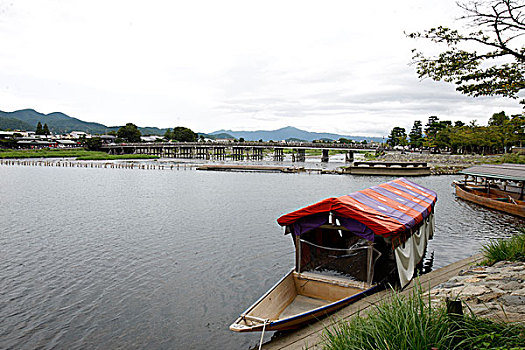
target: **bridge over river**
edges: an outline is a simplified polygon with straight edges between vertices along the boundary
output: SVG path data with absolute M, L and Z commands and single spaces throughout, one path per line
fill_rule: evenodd
M 236 160 L 263 160 L 265 153 L 270 152 L 274 161 L 283 161 L 285 153 L 291 153 L 293 162 L 304 162 L 306 158 L 306 150 L 321 149 L 321 162 L 328 162 L 329 156 L 329 151 L 336 150 L 345 155 L 345 160 L 349 162 L 353 161 L 354 152 L 359 151 L 367 151 L 374 152 L 377 148 L 372 148 L 367 145 L 355 144 L 319 143 L 290 143 L 268 142 L 243 142 L 221 143 L 197 142 L 165 142 L 163 143 L 128 143 L 103 145 L 101 149 L 106 151 L 110 154 L 140 154 L 155 155 L 166 158 L 202 159 L 215 160 L 223 160 L 227 159 Z

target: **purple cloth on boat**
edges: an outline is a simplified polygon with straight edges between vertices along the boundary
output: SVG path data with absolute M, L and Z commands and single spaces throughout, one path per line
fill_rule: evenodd
M 349 218 L 337 217 L 342 226 L 343 226 L 349 230 L 354 234 L 362 238 L 372 242 L 374 241 L 374 235 L 373 231 L 364 224 L 356 220 Z
M 324 224 L 328 223 L 328 217 L 329 217 L 328 213 L 320 213 L 318 214 L 310 215 L 303 218 L 292 224 L 291 228 L 294 235 L 298 236 L 313 229 L 317 228 Z

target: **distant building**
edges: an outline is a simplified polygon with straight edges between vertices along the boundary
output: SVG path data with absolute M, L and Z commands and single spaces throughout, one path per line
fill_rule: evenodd
M 141 141 L 144 142 L 154 142 L 158 140 L 163 140 L 163 137 L 158 135 L 150 135 L 148 136 L 141 136 Z
M 91 135 L 85 132 L 79 131 L 73 131 L 69 133 L 70 137 L 75 139 L 86 138 L 91 138 Z
M 114 143 L 116 138 L 116 136 L 112 135 L 101 135 L 99 136 L 102 142 L 102 143 L 107 144 Z

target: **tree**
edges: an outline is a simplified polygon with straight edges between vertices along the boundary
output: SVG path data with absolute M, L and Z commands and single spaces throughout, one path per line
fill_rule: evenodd
M 503 126 L 510 118 L 507 116 L 506 115 L 504 111 L 498 113 L 494 113 L 490 119 L 489 118 L 488 125 L 491 126 Z
M 119 128 L 117 132 L 117 134 L 118 138 L 122 139 L 128 142 L 140 142 L 141 140 L 141 133 L 138 129 L 136 125 L 132 123 L 128 123 L 124 126 Z
M 173 130 L 172 132 L 171 128 L 168 128 L 165 133 L 164 135 L 165 139 L 169 140 L 173 139 Z
M 240 137 L 239 140 L 239 142 L 245 142 L 245 139 L 242 137 Z
M 45 123 L 43 127 L 43 130 L 42 131 L 44 135 L 49 135 L 50 133 L 49 129 L 47 125 L 47 123 Z
M 409 143 L 412 148 L 419 148 L 421 147 L 423 143 L 423 139 L 422 124 L 420 120 L 415 120 L 414 123 L 409 135 L 410 140 Z
M 102 142 L 101 137 L 91 137 L 93 138 L 85 139 L 84 142 L 84 146 L 85 146 L 87 150 L 95 151 L 99 151 L 102 145 Z
M 36 128 L 35 135 L 43 135 L 43 130 L 41 122 L 39 121 Z
M 414 51 L 413 59 L 417 67 L 417 72 L 420 78 L 430 78 L 436 81 L 442 80 L 455 84 L 456 90 L 463 94 L 475 97 L 482 96 L 498 96 L 514 98 L 518 98 L 518 93 L 525 88 L 525 47 L 521 36 L 525 33 L 525 5 L 519 0 L 491 0 L 487 2 L 472 0 L 457 5 L 466 13 L 460 19 L 474 30 L 467 32 L 461 32 L 457 30 L 441 26 L 421 32 L 407 34 L 412 38 L 424 38 L 436 43 L 445 43 L 449 49 L 441 53 L 436 57 L 427 57 L 421 52 Z M 524 99 L 519 103 L 525 103 Z
M 175 127 L 173 131 L 174 137 L 175 140 L 183 142 L 193 142 L 197 141 L 197 134 L 190 129 L 185 127 L 183 127 L 177 126 L 179 127 Z
M 387 144 L 388 144 L 393 147 L 399 145 L 403 146 L 407 144 L 406 140 L 407 138 L 406 132 L 404 128 L 398 127 L 397 126 L 392 129 L 390 134 L 388 137 Z

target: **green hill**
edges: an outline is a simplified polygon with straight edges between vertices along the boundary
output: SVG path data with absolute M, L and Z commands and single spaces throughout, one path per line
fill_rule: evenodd
M 103 134 L 110 130 L 112 130 L 102 124 L 83 121 L 75 118 L 70 117 L 63 113 L 57 112 L 46 114 L 40 113 L 32 109 L 25 109 L 12 112 L 6 112 L 0 111 L 0 120 L 4 121 L 7 119 L 16 119 L 28 125 L 23 129 L 31 130 L 35 130 L 37 123 L 47 124 L 50 130 L 55 133 L 65 133 L 73 131 L 83 131 L 91 133 L 98 133 Z
M 81 131 L 93 134 L 104 134 L 110 131 L 117 131 L 121 126 L 113 126 L 109 127 L 100 123 L 88 122 L 77 119 L 60 112 L 56 112 L 48 114 L 40 113 L 32 109 L 25 109 L 12 112 L 8 112 L 0 111 L 0 129 L 16 129 L 33 131 L 36 130 L 37 123 L 47 124 L 50 131 L 57 134 L 66 133 L 73 131 Z M 160 129 L 156 127 L 138 127 L 143 135 L 164 135 L 167 129 Z
M 31 124 L 26 123 L 19 119 L 6 117 L 0 117 L 0 130 L 35 130 L 35 126 L 29 125 Z

